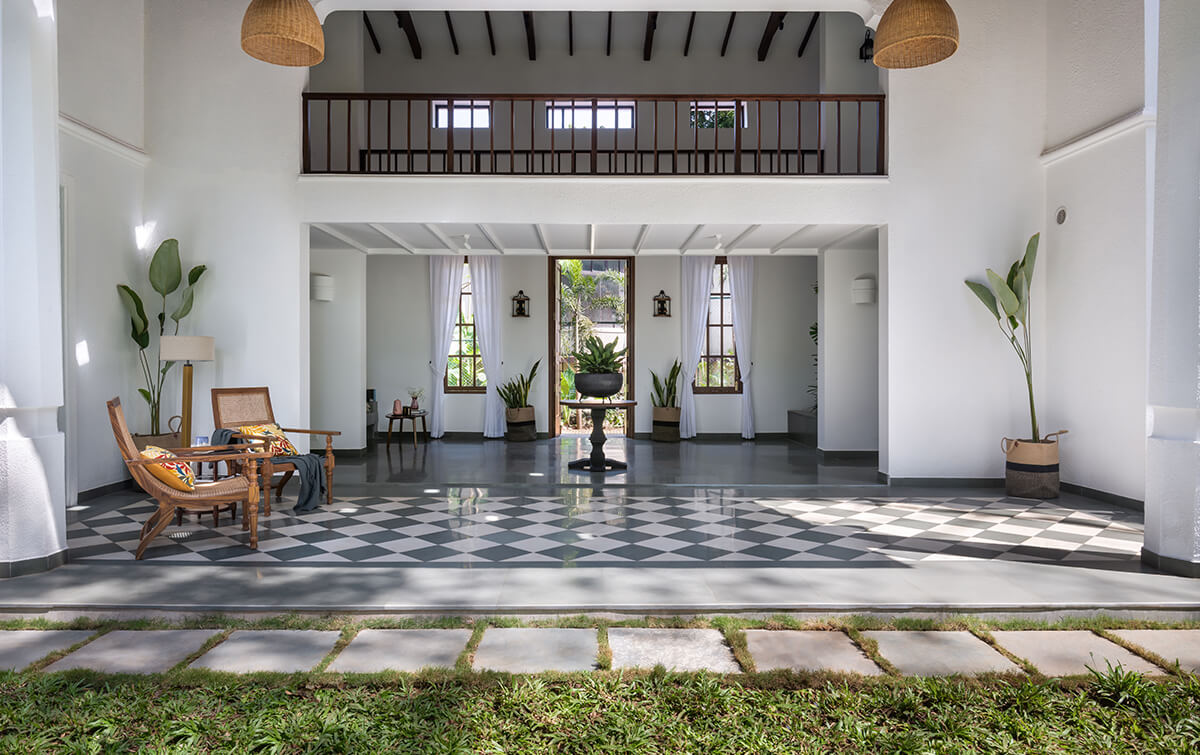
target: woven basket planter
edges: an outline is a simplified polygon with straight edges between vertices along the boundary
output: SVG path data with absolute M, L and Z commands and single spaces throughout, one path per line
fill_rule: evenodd
M 506 409 L 507 430 L 505 436 L 506 440 L 514 442 L 526 442 L 536 440 L 537 436 L 534 406 L 527 406 L 515 409 L 511 408 Z
M 680 407 L 659 407 L 655 406 L 652 410 L 652 418 L 653 422 L 651 436 L 652 440 L 660 442 L 680 442 Z
M 1058 498 L 1060 488 L 1059 465 L 1059 449 L 1057 440 L 1044 440 L 1036 443 L 1031 440 L 1017 440 L 1005 438 L 1003 444 L 1006 456 L 1006 494 L 1015 497 L 1039 499 Z

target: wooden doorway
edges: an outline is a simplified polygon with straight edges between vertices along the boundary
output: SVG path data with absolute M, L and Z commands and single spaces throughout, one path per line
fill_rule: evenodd
M 576 341 L 589 334 L 594 334 L 607 341 L 615 337 L 622 340 L 627 350 L 625 365 L 625 386 L 621 396 L 635 397 L 635 340 L 634 315 L 635 259 L 631 257 L 551 257 L 548 261 L 548 289 L 550 297 L 550 310 L 548 320 L 549 389 L 550 437 L 559 437 L 564 431 L 563 408 L 559 405 L 564 393 L 573 391 L 572 371 L 568 356 L 571 347 L 565 339 Z M 621 420 L 625 436 L 634 437 L 635 407 L 623 411 Z M 618 430 L 609 427 L 610 434 Z

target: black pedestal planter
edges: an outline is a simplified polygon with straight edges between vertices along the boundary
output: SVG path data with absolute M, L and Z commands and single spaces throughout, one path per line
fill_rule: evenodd
M 578 393 L 582 396 L 597 398 L 608 398 L 619 393 L 623 385 L 623 376 L 619 373 L 576 373 L 575 378 L 575 386 Z

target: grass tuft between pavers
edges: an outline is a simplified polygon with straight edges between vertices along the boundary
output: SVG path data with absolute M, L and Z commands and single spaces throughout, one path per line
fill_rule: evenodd
M 174 674 L 134 676 L 75 671 L 58 674 L 0 673 L 0 751 L 415 752 L 709 752 L 1033 752 L 1183 753 L 1200 747 L 1200 680 L 1193 676 L 1157 681 L 1113 670 L 1082 680 L 864 678 L 825 673 L 777 672 L 731 676 L 628 671 L 519 676 L 448 671 L 410 674 L 335 675 L 326 673 L 233 675 L 193 669 Z

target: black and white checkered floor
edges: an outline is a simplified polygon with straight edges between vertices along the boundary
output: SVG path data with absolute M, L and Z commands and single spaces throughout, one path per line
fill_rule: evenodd
M 247 549 L 247 534 L 225 514 L 215 529 L 209 516 L 170 527 L 146 550 L 145 563 L 447 566 L 451 567 L 684 566 L 883 566 L 918 561 L 1000 559 L 1137 571 L 1142 537 L 1141 514 L 1083 499 L 1069 505 L 984 495 L 946 498 L 924 497 L 787 498 L 746 495 L 745 491 L 697 490 L 691 495 L 635 496 L 613 488 L 596 495 L 585 489 L 565 489 L 555 496 L 493 495 L 482 489 L 412 497 L 343 497 L 321 511 L 291 515 L 292 500 L 276 504 L 271 517 L 260 517 L 258 551 Z M 71 562 L 132 561 L 142 524 L 155 507 L 146 500 L 83 516 L 68 527 Z

